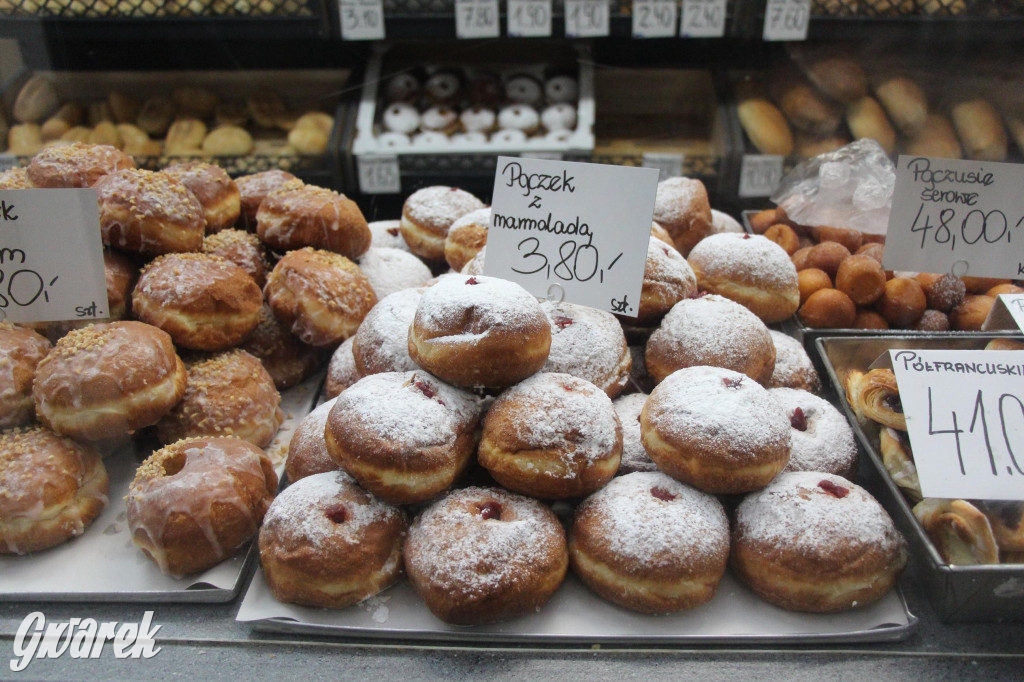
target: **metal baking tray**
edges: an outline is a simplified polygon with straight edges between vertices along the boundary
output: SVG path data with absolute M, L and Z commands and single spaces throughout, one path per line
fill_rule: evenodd
M 944 562 L 912 512 L 912 506 L 886 472 L 879 449 L 879 426 L 873 422 L 861 422 L 855 416 L 846 400 L 842 378 L 851 368 L 863 371 L 888 349 L 932 349 L 981 350 L 990 339 L 1008 334 L 972 334 L 961 332 L 954 335 L 932 336 L 823 336 L 815 340 L 816 353 L 822 361 L 829 382 L 835 391 L 861 445 L 872 465 L 871 473 L 879 480 L 871 488 L 892 517 L 907 540 L 911 550 L 911 570 L 918 579 L 941 620 L 945 622 L 1024 621 L 1024 564 L 1009 564 L 968 566 L 951 566 Z
M 110 480 L 109 505 L 83 535 L 51 549 L 22 556 L 0 555 L 0 600 L 46 602 L 191 602 L 214 603 L 231 601 L 240 593 L 255 558 L 255 549 L 247 544 L 231 558 L 203 573 L 177 578 L 162 574 L 154 563 L 132 544 L 127 525 L 123 499 L 134 476 L 137 466 L 151 451 L 134 442 L 104 458 Z M 286 413 L 286 418 L 274 441 L 266 448 L 280 473 L 291 437 L 299 422 L 310 411 L 323 378 L 321 374 L 282 393 L 281 409 Z

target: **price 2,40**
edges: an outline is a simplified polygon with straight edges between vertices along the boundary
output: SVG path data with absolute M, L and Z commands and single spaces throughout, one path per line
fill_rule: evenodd
M 623 254 L 619 254 L 604 268 L 600 268 L 600 256 L 597 248 L 591 244 L 578 244 L 572 240 L 566 240 L 558 246 L 558 260 L 552 265 L 549 257 L 539 250 L 541 243 L 536 237 L 529 237 L 519 242 L 517 246 L 524 262 L 524 268 L 512 267 L 513 272 L 526 275 L 534 274 L 544 271 L 545 277 L 549 280 L 554 276 L 564 281 L 588 282 L 596 276 L 603 282 L 604 272 L 611 269 Z
M 969 425 L 965 430 L 956 411 L 951 410 L 952 428 L 936 428 L 933 412 L 932 388 L 928 387 L 928 435 L 948 434 L 953 436 L 961 475 L 966 475 L 966 465 L 964 459 L 964 444 L 962 438 L 964 434 L 980 434 L 983 439 L 992 475 L 999 476 L 1001 472 L 993 448 L 993 434 L 1002 438 L 1010 464 L 1005 466 L 1006 473 L 1012 476 L 1016 474 L 1024 475 L 1024 471 L 1017 459 L 1013 447 L 1011 432 L 1016 432 L 1009 424 L 1010 419 L 1018 418 L 1019 424 L 1024 425 L 1024 402 L 1012 393 L 1002 393 L 996 401 L 996 412 L 991 429 L 989 424 L 990 408 L 986 409 L 985 395 L 982 390 L 977 390 Z M 971 446 L 970 451 L 976 450 Z
M 942 208 L 935 217 L 925 209 L 925 204 L 921 204 L 910 229 L 912 233 L 919 233 L 921 237 L 920 248 L 924 249 L 930 240 L 937 244 L 949 246 L 950 250 L 955 250 L 957 243 L 973 245 L 983 240 L 986 244 L 994 244 L 1003 241 L 1010 245 L 1013 233 L 1019 230 L 1024 222 L 1024 215 L 1013 224 L 1001 210 L 995 209 L 988 211 L 973 209 L 960 217 L 955 208 Z

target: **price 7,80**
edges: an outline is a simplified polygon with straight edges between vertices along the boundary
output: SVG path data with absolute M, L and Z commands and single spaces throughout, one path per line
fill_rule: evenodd
M 954 438 L 960 473 L 967 476 L 967 471 L 964 456 L 964 434 L 981 435 L 993 477 L 1001 474 L 994 450 L 993 436 L 997 436 L 994 445 L 998 447 L 1000 435 L 1004 444 L 1010 464 L 1005 466 L 1006 473 L 1011 476 L 1017 474 L 1024 475 L 1024 471 L 1017 459 L 1013 448 L 1011 420 L 1016 419 L 1024 425 L 1024 402 L 1013 393 L 1003 393 L 994 401 L 996 414 L 992 415 L 992 401 L 986 402 L 986 397 L 982 389 L 977 391 L 971 411 L 970 422 L 962 421 L 956 410 L 951 410 L 952 428 L 937 428 L 935 417 L 933 413 L 932 387 L 928 387 L 928 435 L 949 434 Z M 969 452 L 976 451 L 976 446 L 967 443 Z
M 979 209 L 973 209 L 961 216 L 954 208 L 942 208 L 935 217 L 925 209 L 925 204 L 921 204 L 910 229 L 912 233 L 920 233 L 921 239 L 920 248 L 924 249 L 930 240 L 941 245 L 949 245 L 950 250 L 955 250 L 958 241 L 972 246 L 982 240 L 989 245 L 1004 241 L 1009 245 L 1013 233 L 1021 228 L 1024 223 L 1024 215 L 1011 226 L 1010 221 L 1002 211 L 995 209 L 986 212 Z
M 552 266 L 550 258 L 539 250 L 541 241 L 533 236 L 519 242 L 517 247 L 524 261 L 533 269 L 512 267 L 513 271 L 525 275 L 535 274 L 544 271 L 547 279 L 551 279 L 552 274 L 564 281 L 588 282 L 597 274 L 599 281 L 603 282 L 604 272 L 611 269 L 623 254 L 619 254 L 604 268 L 599 267 L 600 258 L 598 249 L 590 244 L 578 244 L 572 240 L 566 240 L 558 246 L 558 261 Z

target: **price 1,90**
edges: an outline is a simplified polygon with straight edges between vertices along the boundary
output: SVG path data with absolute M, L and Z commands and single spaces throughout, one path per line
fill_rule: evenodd
M 920 235 L 920 248 L 924 249 L 930 242 L 941 245 L 948 245 L 951 251 L 956 249 L 958 244 L 970 246 L 982 242 L 989 244 L 1004 243 L 1011 244 L 1014 234 L 1023 235 L 1024 215 L 1014 222 L 1003 211 L 996 209 L 985 211 L 978 209 L 970 209 L 965 212 L 952 208 L 942 208 L 935 214 L 925 208 L 925 204 L 920 205 L 910 229 L 912 233 Z
M 526 275 L 537 274 L 543 272 L 545 277 L 550 280 L 553 276 L 567 282 L 573 281 L 584 282 L 590 281 L 596 276 L 599 282 L 604 282 L 604 272 L 613 268 L 623 254 L 619 253 L 603 269 L 600 265 L 600 256 L 598 248 L 588 243 L 578 243 L 573 240 L 566 240 L 557 246 L 557 259 L 548 257 L 541 249 L 541 241 L 533 236 L 520 241 L 517 246 L 522 259 L 520 265 L 512 268 L 514 272 Z
M 928 434 L 932 436 L 948 434 L 953 440 L 961 475 L 968 476 L 968 464 L 965 460 L 965 453 L 985 451 L 991 475 L 997 477 L 1005 474 L 1011 476 L 1019 475 L 1024 476 L 1024 470 L 1017 458 L 1017 454 L 1024 456 L 1024 444 L 1017 442 L 1016 446 L 1021 452 L 1015 452 L 1012 434 L 1024 432 L 1024 402 L 1017 396 L 1011 393 L 1002 393 L 996 397 L 988 396 L 980 388 L 975 394 L 968 418 L 951 409 L 951 428 L 945 428 L 939 421 L 944 415 L 935 415 L 932 388 L 928 387 Z M 1005 459 L 996 456 L 997 451 L 1002 452 L 1005 448 Z

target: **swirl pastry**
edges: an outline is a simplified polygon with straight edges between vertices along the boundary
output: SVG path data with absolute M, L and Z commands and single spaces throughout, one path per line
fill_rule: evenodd
M 999 562 L 998 548 L 991 524 L 985 514 L 968 501 L 928 498 L 914 506 L 913 511 L 940 555 L 948 564 L 957 565 L 994 564 Z
M 920 484 L 909 441 L 905 433 L 891 428 L 885 428 L 880 431 L 879 436 L 883 464 L 893 481 L 910 500 L 915 503 L 920 502 L 923 498 L 920 488 Z
M 851 370 L 846 377 L 846 397 L 851 407 L 859 418 L 870 419 L 890 428 L 906 431 L 906 419 L 899 396 L 899 391 L 893 370 L 881 368 L 864 373 L 857 370 Z

